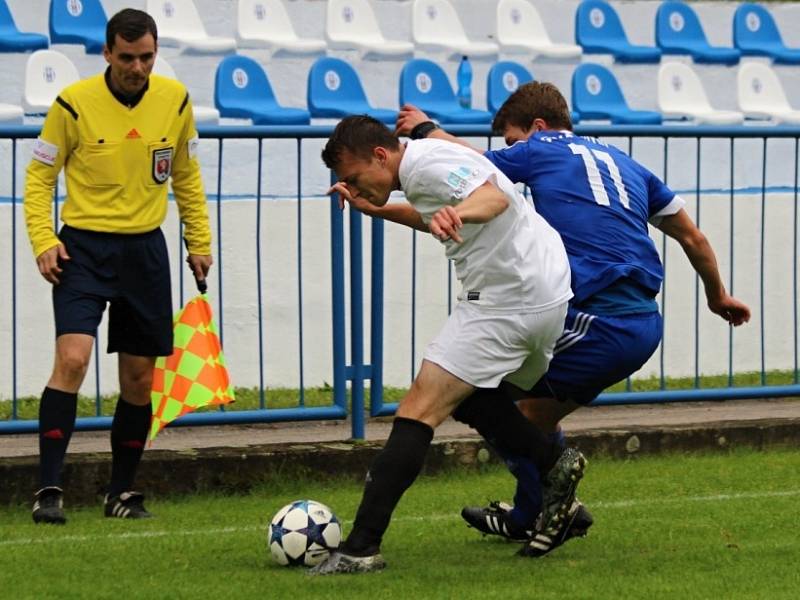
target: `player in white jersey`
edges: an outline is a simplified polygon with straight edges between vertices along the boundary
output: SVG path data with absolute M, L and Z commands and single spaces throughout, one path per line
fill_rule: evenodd
M 568 301 L 572 297 L 568 259 L 559 236 L 490 161 L 466 148 L 437 140 L 411 141 L 405 146 L 380 122 L 366 115 L 342 119 L 323 150 L 323 159 L 339 180 L 331 190 L 366 214 L 379 215 L 435 235 L 444 245 L 448 258 L 453 259 L 462 288 L 457 305 L 438 335 L 428 346 L 418 375 L 398 408 L 393 427 L 384 449 L 371 464 L 352 532 L 339 549 L 313 571 L 318 574 L 371 571 L 385 566 L 379 547 L 397 502 L 420 471 L 435 428 L 453 412 L 460 402 L 481 388 L 496 388 L 503 380 L 528 390 L 546 371 L 563 324 Z M 522 415 L 509 398 L 496 393 L 472 412 L 493 443 L 528 457 L 559 482 L 580 479 L 586 461 L 575 449 L 558 450 Z M 386 205 L 392 191 L 403 189 L 408 203 Z

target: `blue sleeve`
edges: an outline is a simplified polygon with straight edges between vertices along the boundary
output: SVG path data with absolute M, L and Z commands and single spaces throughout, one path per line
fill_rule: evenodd
M 646 168 L 642 167 L 643 174 L 646 178 L 648 189 L 648 208 L 649 216 L 656 214 L 671 202 L 676 194 L 661 180 Z
M 522 182 L 526 184 L 530 174 L 532 161 L 530 154 L 529 143 L 522 141 L 516 143 L 509 147 L 498 150 L 489 150 L 485 152 L 484 156 L 490 161 L 504 174 L 514 183 Z

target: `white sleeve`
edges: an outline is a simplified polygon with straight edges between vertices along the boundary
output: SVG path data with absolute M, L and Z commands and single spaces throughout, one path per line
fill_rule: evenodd
M 664 207 L 656 213 L 651 216 L 648 221 L 652 226 L 657 227 L 659 226 L 663 218 L 678 213 L 685 205 L 685 201 L 680 196 L 675 195 L 673 199 Z

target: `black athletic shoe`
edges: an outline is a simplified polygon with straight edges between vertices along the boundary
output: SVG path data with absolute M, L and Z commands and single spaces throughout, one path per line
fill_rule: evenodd
M 32 517 L 35 523 L 66 524 L 66 518 L 63 509 L 63 491 L 60 487 L 51 486 L 43 488 L 36 492 L 35 499 L 32 510 Z
M 462 509 L 461 516 L 469 526 L 476 529 L 485 535 L 497 535 L 514 542 L 524 542 L 533 538 L 534 530 L 521 528 L 512 524 L 507 516 L 513 507 L 506 503 L 498 501 L 491 501 L 488 507 L 466 507 Z
M 584 537 L 593 523 L 593 518 L 590 512 L 579 501 L 575 500 L 567 513 L 566 517 L 548 529 L 537 529 L 532 539 L 522 547 L 518 554 L 522 556 L 538 558 L 545 555 L 574 537 Z
M 106 517 L 112 517 L 130 519 L 134 519 L 151 518 L 153 515 L 146 510 L 144 506 L 144 495 L 138 492 L 130 491 L 132 492 L 124 492 L 117 496 L 110 497 L 106 495 L 104 503 L 104 512 Z
M 380 553 L 368 556 L 356 556 L 350 555 L 337 551 L 333 551 L 328 558 L 308 571 L 309 575 L 328 575 L 342 573 L 362 573 L 380 570 L 385 568 L 386 564 Z

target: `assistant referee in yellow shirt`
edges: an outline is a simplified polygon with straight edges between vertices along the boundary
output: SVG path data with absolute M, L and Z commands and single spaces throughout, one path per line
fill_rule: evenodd
M 109 308 L 108 353 L 118 353 L 120 392 L 111 430 L 112 472 L 103 508 L 106 517 L 139 518 L 151 516 L 144 506 L 144 496 L 133 490 L 134 476 L 143 452 L 151 417 L 150 395 L 155 357 L 172 354 L 172 309 L 169 260 L 161 225 L 167 212 L 167 194 L 170 177 L 188 248 L 188 261 L 197 280 L 204 280 L 212 263 L 207 205 L 196 155 L 198 142 L 189 96 L 182 83 L 151 74 L 157 51 L 157 27 L 148 13 L 126 8 L 108 20 L 104 56 L 109 65 L 105 72 L 65 88 L 50 108 L 27 171 L 24 204 L 27 227 L 40 273 L 52 285 L 56 332 L 55 365 L 42 395 L 39 414 L 40 484 L 33 506 L 34 522 L 65 523 L 61 471 L 76 416 L 77 396 L 91 357 L 95 333 L 107 304 Z M 61 213 L 63 225 L 56 236 L 51 216 L 53 193 L 60 169 L 65 168 L 66 196 Z

